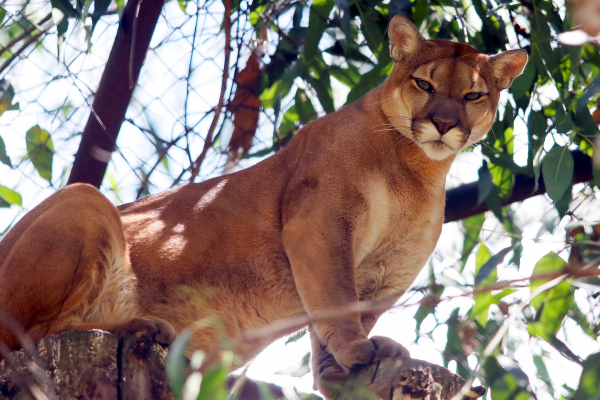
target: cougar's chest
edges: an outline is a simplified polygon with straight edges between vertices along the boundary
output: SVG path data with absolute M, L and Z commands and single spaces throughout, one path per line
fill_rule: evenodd
M 354 246 L 354 255 L 358 289 L 361 300 L 374 300 L 400 296 L 413 282 L 433 251 L 439 237 L 443 221 L 445 198 L 445 188 L 423 188 L 416 185 L 407 185 L 394 190 L 382 179 L 372 179 L 364 192 L 368 205 L 367 210 L 359 219 L 356 224 Z

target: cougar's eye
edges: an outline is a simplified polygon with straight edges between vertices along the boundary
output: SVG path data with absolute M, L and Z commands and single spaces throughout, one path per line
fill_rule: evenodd
M 469 93 L 467 93 L 464 98 L 467 100 L 471 101 L 479 99 L 482 95 L 481 93 L 473 92 Z
M 432 92 L 434 91 L 432 85 L 428 82 L 424 80 L 418 78 L 414 80 L 416 81 L 418 87 L 423 90 L 430 92 Z

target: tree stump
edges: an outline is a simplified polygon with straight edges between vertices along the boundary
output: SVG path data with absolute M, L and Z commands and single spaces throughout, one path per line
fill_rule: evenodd
M 120 345 L 115 336 L 107 332 L 94 330 L 90 331 L 72 331 L 41 339 L 28 351 L 22 350 L 11 353 L 9 358 L 0 362 L 0 400 L 49 399 L 63 400 L 70 399 L 127 400 L 141 399 L 148 400 L 173 400 L 166 377 L 165 367 L 168 350 L 155 343 L 142 341 L 138 338 L 126 337 Z M 400 358 L 380 360 L 353 371 L 341 391 L 339 400 L 368 400 L 372 399 L 401 400 L 421 399 L 430 400 L 450 400 L 464 386 L 464 380 L 446 369 L 420 360 Z M 260 400 L 262 396 L 257 397 L 256 382 L 248 381 L 239 396 L 240 400 Z M 484 388 L 474 388 L 466 398 L 477 398 L 485 393 Z M 281 395 L 279 388 L 269 385 L 273 395 Z

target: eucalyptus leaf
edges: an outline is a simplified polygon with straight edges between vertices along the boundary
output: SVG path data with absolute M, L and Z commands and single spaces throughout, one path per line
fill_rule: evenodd
M 43 178 L 51 182 L 52 178 L 52 170 L 54 150 L 53 142 L 48 131 L 40 128 L 38 124 L 28 130 L 26 134 L 26 141 L 27 155 L 42 178 Z
M 560 200 L 568 187 L 571 185 L 574 168 L 574 161 L 568 147 L 555 145 L 547 154 L 544 158 L 542 164 L 542 172 L 547 192 L 551 199 L 556 202 Z
M 22 198 L 21 194 L 20 194 L 14 190 L 2 185 L 0 185 L 0 198 L 1 198 L 8 203 L 13 205 L 22 206 Z
M 0 135 L 0 162 L 12 168 L 12 164 L 10 159 L 7 154 L 6 149 L 5 143 L 2 137 Z

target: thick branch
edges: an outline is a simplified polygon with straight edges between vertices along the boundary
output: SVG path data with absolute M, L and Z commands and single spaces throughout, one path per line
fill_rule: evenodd
M 478 182 L 472 182 L 447 191 L 445 213 L 445 222 L 450 222 L 459 220 L 482 213 L 489 210 L 489 206 L 485 203 L 477 204 L 478 198 Z M 535 182 L 534 177 L 520 174 L 516 174 L 513 189 L 511 196 L 502 203 L 503 206 L 509 205 L 546 192 L 543 176 L 540 176 L 538 189 L 534 192 Z M 571 152 L 575 163 L 573 177 L 573 184 L 578 183 L 587 182 L 593 179 L 592 164 L 591 158 L 578 150 Z
M 161 11 L 164 3 L 162 0 L 130 0 L 125 7 L 119 26 L 118 32 L 100 82 L 73 166 L 68 183 L 84 182 L 100 187 L 112 152 L 114 151 L 117 137 L 122 124 L 146 54 Z M 129 60 L 133 53 L 133 63 Z M 133 81 L 130 83 L 130 72 Z M 135 46 L 132 52 L 132 42 Z

